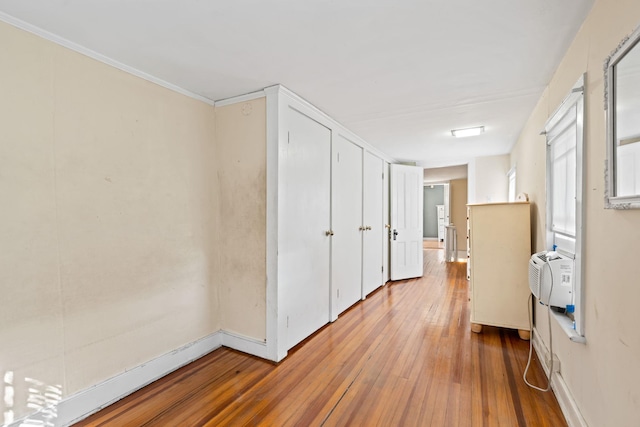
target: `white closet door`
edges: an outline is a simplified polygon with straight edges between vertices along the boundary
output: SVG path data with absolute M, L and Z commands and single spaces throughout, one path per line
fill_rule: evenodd
M 362 247 L 362 180 L 362 148 L 341 136 L 337 136 L 334 140 L 332 156 L 332 227 L 334 234 L 332 241 L 332 296 L 334 303 L 333 318 L 361 299 L 362 294 L 361 257 Z
M 363 283 L 362 298 L 384 284 L 383 274 L 383 265 L 384 223 L 383 200 L 384 196 L 383 187 L 384 181 L 383 177 L 384 167 L 383 160 L 368 152 L 364 152 L 363 194 L 363 224 L 366 229 L 363 233 Z
M 331 130 L 297 111 L 289 109 L 284 120 L 288 136 L 287 141 L 283 141 L 280 148 L 279 225 L 278 275 L 280 283 L 279 301 L 282 305 L 282 311 L 287 317 L 287 348 L 291 348 L 330 321 L 330 251 L 331 237 L 326 234 L 330 229 L 330 192 Z

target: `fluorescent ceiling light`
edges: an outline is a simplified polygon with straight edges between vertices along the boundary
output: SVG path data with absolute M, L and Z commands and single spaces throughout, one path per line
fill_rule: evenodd
M 484 131 L 484 126 L 479 126 L 481 127 L 477 127 L 462 129 L 452 130 L 451 132 L 454 137 L 459 137 L 457 138 L 463 137 L 474 136 L 482 134 Z

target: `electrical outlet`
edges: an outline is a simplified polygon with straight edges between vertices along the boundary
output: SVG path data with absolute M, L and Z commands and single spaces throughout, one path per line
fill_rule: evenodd
M 560 361 L 555 353 L 553 356 L 553 372 L 555 372 L 559 373 L 560 371 Z M 551 365 L 551 360 L 550 355 L 548 352 L 545 356 L 545 365 L 548 371 L 550 369 Z

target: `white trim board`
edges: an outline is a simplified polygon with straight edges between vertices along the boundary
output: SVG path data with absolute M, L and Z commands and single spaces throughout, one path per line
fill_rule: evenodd
M 556 372 L 552 377 L 551 386 L 564 416 L 569 427 L 589 427 L 581 413 L 578 406 L 560 372 Z M 549 375 L 549 366 L 546 365 L 544 355 L 548 353 L 548 349 L 542 340 L 536 328 L 534 326 L 532 340 L 535 351 L 542 366 L 547 376 Z
M 279 315 L 278 284 L 278 255 L 277 251 L 279 235 L 278 227 L 279 187 L 279 144 L 281 129 L 279 125 L 282 115 L 279 92 L 276 88 L 272 87 L 264 90 L 266 97 L 266 160 L 267 164 L 266 187 L 266 279 L 266 341 L 268 359 L 277 362 L 287 356 L 287 350 L 282 348 L 281 342 L 285 341 L 286 337 L 282 331 L 283 315 Z
M 195 93 L 123 63 L 104 55 L 31 24 L 9 15 L 4 12 L 0 12 L 0 20 L 10 25 L 40 37 L 61 46 L 120 70 L 185 96 L 201 101 L 209 105 L 214 105 L 214 101 L 201 95 Z
M 225 331 L 220 331 L 221 334 L 222 346 L 226 347 L 265 359 L 269 359 L 268 355 L 266 342 L 231 332 Z
M 256 99 L 266 97 L 266 92 L 262 89 L 257 91 L 244 94 L 214 101 L 216 107 L 221 107 L 234 104 L 243 102 L 247 102 Z
M 125 397 L 149 384 L 221 347 L 223 340 L 223 334 L 219 331 L 174 350 L 70 396 L 65 398 L 53 407 L 46 408 L 16 421 L 8 426 L 17 427 L 29 422 L 40 423 L 44 425 L 67 426 L 79 421 Z

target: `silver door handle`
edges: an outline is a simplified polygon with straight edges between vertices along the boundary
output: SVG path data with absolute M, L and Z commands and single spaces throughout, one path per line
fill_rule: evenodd
M 396 240 L 396 236 L 398 235 L 398 232 L 395 228 L 393 231 L 393 240 Z

